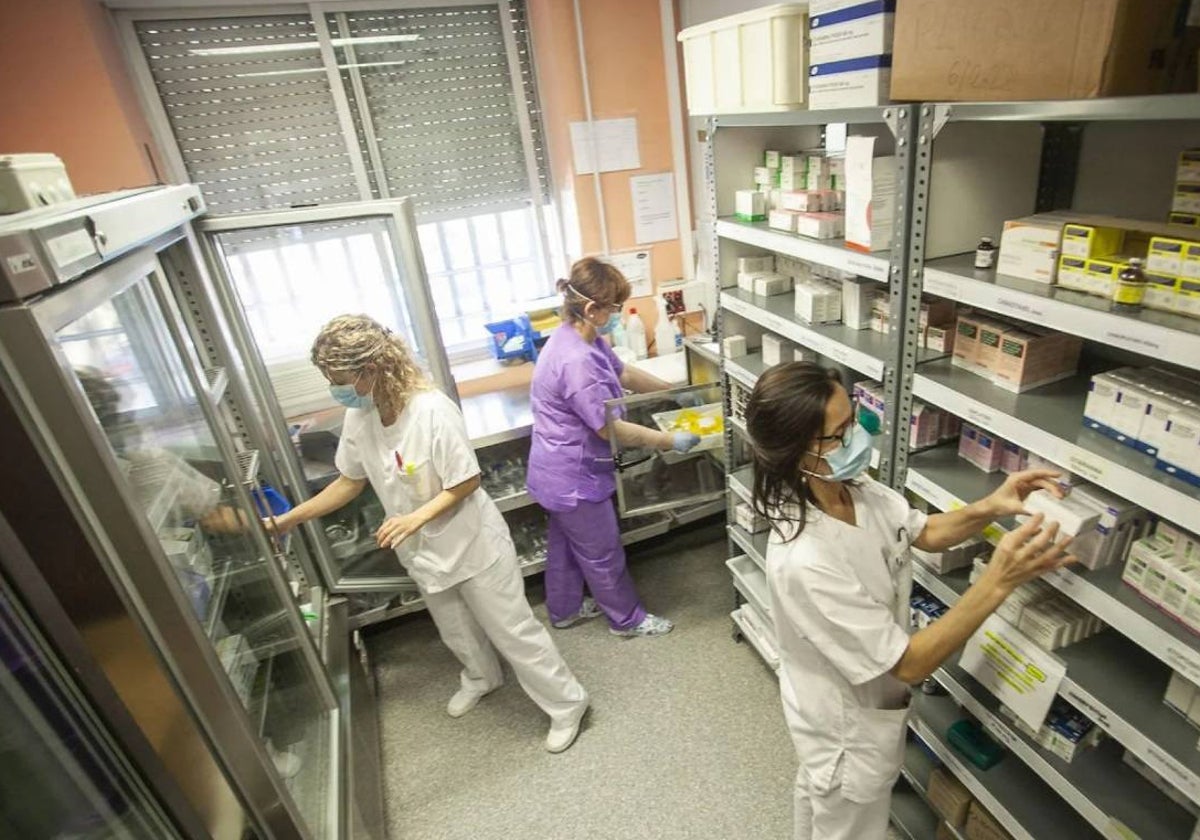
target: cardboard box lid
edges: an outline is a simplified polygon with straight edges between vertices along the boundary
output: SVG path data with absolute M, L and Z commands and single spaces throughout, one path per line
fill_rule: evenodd
M 891 94 L 895 100 L 988 100 L 1067 99 L 1157 92 L 1166 82 L 1166 50 L 1172 40 L 1177 0 L 1006 0 L 1002 3 L 964 2 L 957 0 L 910 0 L 899 5 L 895 18 L 894 60 Z

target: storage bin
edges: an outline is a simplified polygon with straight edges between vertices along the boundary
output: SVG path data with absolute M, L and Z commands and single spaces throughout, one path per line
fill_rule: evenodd
M 683 44 L 688 105 L 690 115 L 747 112 L 787 111 L 804 107 L 807 70 L 807 4 L 772 5 L 687 28 L 679 33 L 678 40 Z
M 75 194 L 66 172 L 64 164 L 55 154 L 28 153 L 12 155 L 0 155 L 0 214 L 6 214 L 58 203 L 75 198 Z

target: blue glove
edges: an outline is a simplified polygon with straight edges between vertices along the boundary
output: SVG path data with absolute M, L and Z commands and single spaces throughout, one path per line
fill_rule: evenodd
M 675 400 L 677 404 L 682 408 L 694 408 L 703 405 L 704 403 L 699 393 L 695 392 L 688 392 L 677 396 Z
M 699 436 L 688 432 L 678 431 L 674 433 L 672 447 L 674 451 L 681 453 L 686 453 L 699 444 L 701 440 Z

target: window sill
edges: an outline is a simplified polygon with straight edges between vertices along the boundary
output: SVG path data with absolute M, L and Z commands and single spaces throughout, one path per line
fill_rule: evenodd
M 452 374 L 455 380 L 460 397 L 464 397 L 522 386 L 527 386 L 531 380 L 534 368 L 533 364 L 525 361 L 514 364 L 505 364 L 490 358 L 460 364 L 452 366 Z

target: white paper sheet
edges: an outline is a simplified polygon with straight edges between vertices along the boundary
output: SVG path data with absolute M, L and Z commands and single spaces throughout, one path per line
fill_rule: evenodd
M 598 120 L 589 123 L 585 121 L 569 123 L 576 174 L 590 174 L 595 171 L 593 152 L 599 157 L 599 173 L 641 168 L 639 148 L 637 118 L 625 118 Z
M 679 238 L 673 173 L 653 174 L 630 177 L 634 217 L 636 243 L 640 245 Z
M 1037 646 L 1008 622 L 993 614 L 966 643 L 959 664 L 1032 729 L 1040 729 L 1067 671 L 1061 660 Z
M 653 294 L 652 266 L 651 252 L 647 250 L 641 250 L 611 254 L 603 259 L 618 268 L 630 283 L 632 288 L 631 297 L 646 297 Z

